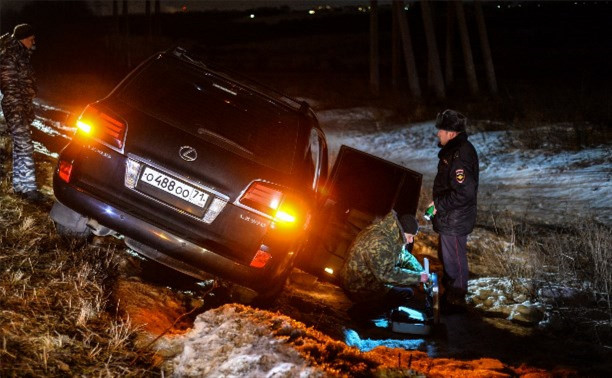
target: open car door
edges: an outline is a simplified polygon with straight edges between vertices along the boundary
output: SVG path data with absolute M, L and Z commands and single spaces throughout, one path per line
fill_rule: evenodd
M 400 214 L 416 214 L 422 182 L 422 174 L 399 165 L 353 148 L 342 145 L 328 181 L 322 192 L 321 207 L 312 218 L 312 229 L 306 248 L 298 255 L 297 266 L 301 269 L 322 279 L 338 284 L 340 283 L 338 276 L 347 256 L 348 248 L 358 233 L 376 219 L 385 215 L 393 208 Z

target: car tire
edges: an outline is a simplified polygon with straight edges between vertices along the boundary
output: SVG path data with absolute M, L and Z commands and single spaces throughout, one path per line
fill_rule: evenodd
M 80 214 L 69 208 L 58 201 L 55 201 L 50 213 L 50 217 L 54 222 L 57 234 L 61 236 L 83 239 L 88 239 L 93 235 L 92 231 L 87 225 L 88 219 Z
M 263 307 L 261 308 L 269 307 L 273 306 L 287 285 L 288 279 L 293 269 L 292 267 L 284 272 L 268 290 L 264 293 L 260 293 L 255 299 L 253 304 L 257 307 Z

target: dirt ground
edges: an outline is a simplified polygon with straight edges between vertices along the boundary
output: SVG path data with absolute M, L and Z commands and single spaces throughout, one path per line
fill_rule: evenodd
M 504 319 L 487 318 L 475 311 L 440 316 L 442 321 L 428 337 L 394 333 L 387 329 L 354 321 L 346 312 L 353 304 L 338 286 L 320 280 L 305 272 L 295 269 L 289 280 L 286 288 L 275 303 L 259 309 L 271 312 L 270 316 L 285 315 L 337 341 L 347 342 L 348 334 L 358 335 L 359 339 L 367 345 L 380 346 L 369 353 L 380 354 L 387 357 L 401 353 L 412 353 L 411 361 L 424 360 L 422 367 L 433 376 L 444 376 L 456 372 L 458 362 L 469 376 L 513 375 L 534 374 L 538 376 L 579 376 L 586 372 L 597 375 L 608 368 L 605 356 L 590 354 L 588 344 L 581 345 L 546 334 L 536 328 L 518 325 Z M 159 347 L 162 356 L 169 357 L 176 353 L 167 338 L 187 332 L 198 314 L 232 302 L 224 288 L 213 289 L 200 286 L 198 282 L 154 263 L 127 254 L 124 270 L 115 290 L 115 299 L 125 315 L 129 315 L 133 322 L 142 328 L 139 344 L 143 347 Z M 420 234 L 421 241 L 414 251 L 418 258 L 429 257 L 433 271 L 440 268 L 435 252 L 435 234 Z M 416 290 L 415 309 L 423 299 L 422 291 Z

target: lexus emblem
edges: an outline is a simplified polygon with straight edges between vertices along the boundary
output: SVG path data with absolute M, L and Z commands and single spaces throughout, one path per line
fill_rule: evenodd
M 197 152 L 193 147 L 187 146 L 182 146 L 179 150 L 179 156 L 184 160 L 189 162 L 194 161 L 197 159 Z

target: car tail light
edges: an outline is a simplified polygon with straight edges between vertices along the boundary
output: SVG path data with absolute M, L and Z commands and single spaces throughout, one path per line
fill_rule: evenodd
M 243 205 L 271 217 L 276 222 L 287 225 L 295 225 L 300 221 L 300 217 L 303 210 L 301 210 L 300 201 L 286 194 L 282 188 L 273 184 L 257 181 L 251 184 L 240 199 L 239 202 Z
M 123 146 L 126 129 L 126 123 L 117 119 L 118 117 L 110 115 L 108 112 L 104 112 L 91 105 L 88 105 L 83 112 L 77 121 L 77 126 L 78 132 L 97 139 L 113 147 L 121 149 Z
M 58 174 L 61 179 L 67 183 L 69 183 L 72 171 L 72 167 L 73 167 L 72 163 L 64 160 L 60 160 L 59 165 Z

